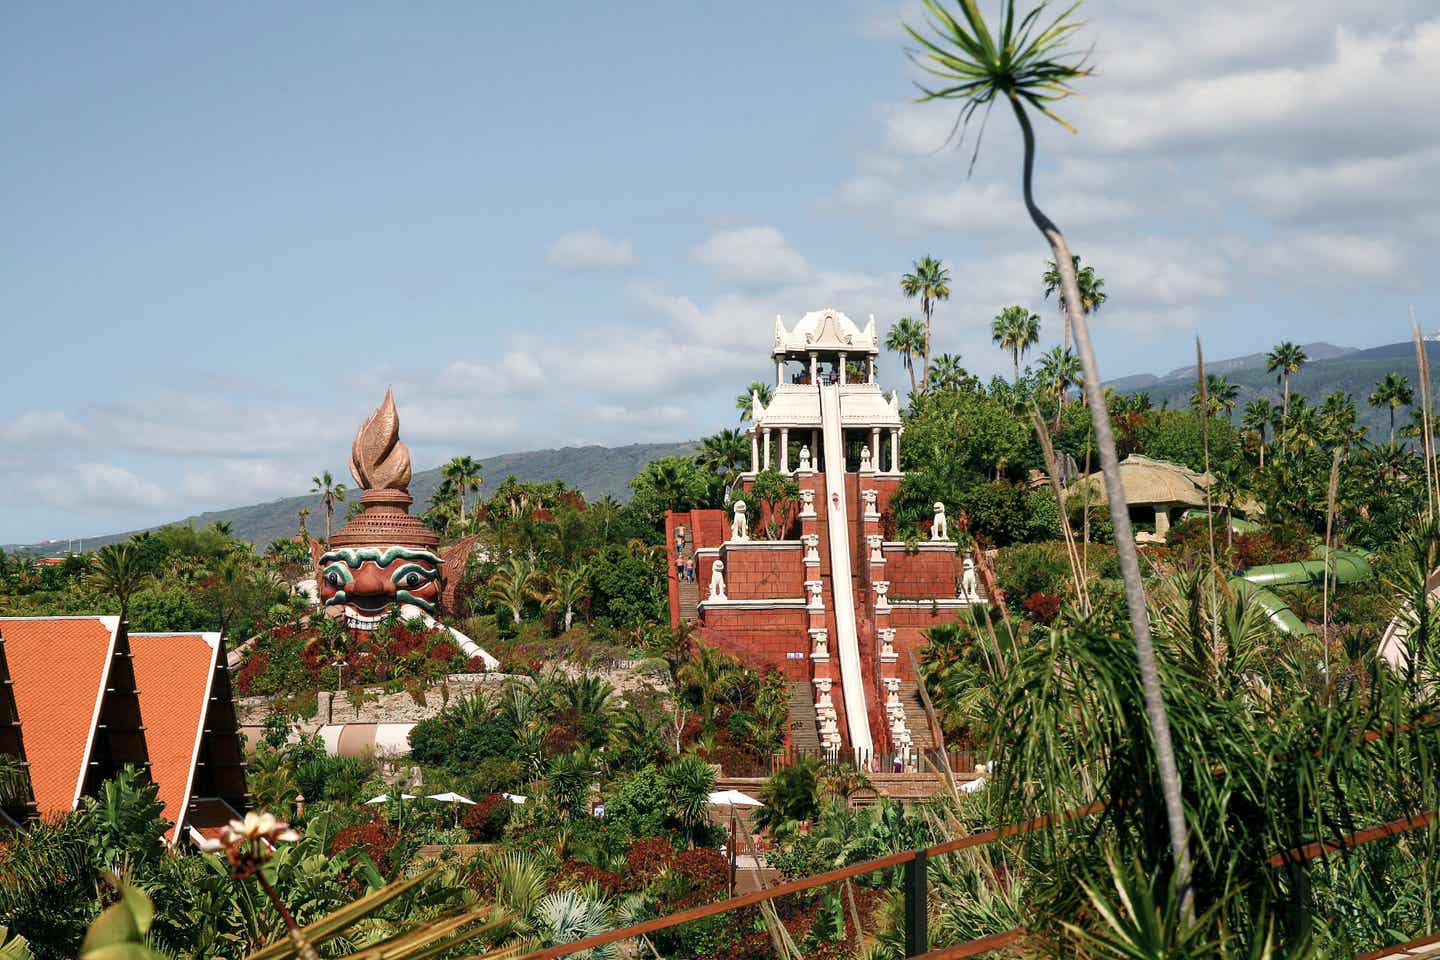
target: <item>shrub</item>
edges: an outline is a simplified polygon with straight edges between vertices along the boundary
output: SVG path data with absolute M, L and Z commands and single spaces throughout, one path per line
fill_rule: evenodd
M 343 829 L 337 833 L 331 841 L 330 852 L 332 856 L 357 848 L 367 855 L 380 873 L 389 879 L 393 865 L 390 854 L 399 839 L 396 830 L 375 813 L 369 821 Z
M 1061 598 L 1057 595 L 1048 593 L 1036 592 L 1023 600 L 1021 605 L 1038 623 L 1049 625 L 1058 616 L 1062 603 Z
M 490 793 L 480 797 L 468 811 L 462 821 L 462 825 L 471 841 L 479 843 L 499 841 L 512 815 L 512 803 L 500 793 Z
M 1000 550 L 996 562 L 996 583 L 1007 597 L 1024 598 L 1037 593 L 1064 594 L 1071 575 L 1069 563 L 1063 543 L 1051 543 L 1018 545 Z

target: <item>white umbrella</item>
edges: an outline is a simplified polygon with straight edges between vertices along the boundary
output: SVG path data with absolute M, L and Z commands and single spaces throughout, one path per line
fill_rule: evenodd
M 754 807 L 765 806 L 762 802 L 742 792 L 735 790 L 725 790 L 709 793 L 707 802 L 711 805 L 746 807 Z
M 502 793 L 502 796 L 507 800 L 514 804 L 523 805 L 527 802 L 527 797 L 522 795 L 518 795 L 507 793 Z
M 469 799 L 455 792 L 447 792 L 428 796 L 427 799 L 450 803 L 458 803 L 474 805 L 475 801 Z
M 376 804 L 389 802 L 392 798 L 387 794 L 381 794 L 364 802 L 367 804 Z M 397 799 L 404 800 L 417 799 L 412 795 L 401 793 Z
M 966 793 L 976 793 L 985 787 L 987 781 L 985 777 L 982 777 L 960 784 L 959 789 Z

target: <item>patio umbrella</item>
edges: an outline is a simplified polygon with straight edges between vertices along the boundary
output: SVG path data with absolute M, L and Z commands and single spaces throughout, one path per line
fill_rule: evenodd
M 762 802 L 738 790 L 726 790 L 709 793 L 707 802 L 711 805 L 747 807 L 754 807 L 765 806 Z
M 395 799 L 386 794 L 381 794 L 364 802 L 367 804 L 377 804 L 390 802 L 391 799 Z M 404 800 L 417 799 L 412 795 L 401 793 L 397 799 Z
M 450 803 L 458 803 L 474 805 L 475 801 L 469 799 L 455 792 L 446 792 L 427 796 L 427 799 Z
M 524 805 L 527 801 L 527 797 L 523 795 L 519 795 L 507 793 L 502 793 L 502 797 L 512 803 L 519 805 Z

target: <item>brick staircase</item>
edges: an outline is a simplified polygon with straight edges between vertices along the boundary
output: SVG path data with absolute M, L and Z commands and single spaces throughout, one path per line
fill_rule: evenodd
M 682 579 L 678 583 L 678 594 L 681 618 L 682 623 L 693 623 L 698 617 L 698 611 L 699 593 L 698 582 Z M 693 557 L 695 550 L 692 532 L 687 527 L 681 557 L 686 558 Z
M 818 754 L 821 750 L 812 684 L 807 681 L 789 683 L 789 734 L 792 749 L 804 753 Z

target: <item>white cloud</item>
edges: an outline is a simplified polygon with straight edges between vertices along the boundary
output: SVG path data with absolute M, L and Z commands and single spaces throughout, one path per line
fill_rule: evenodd
M 662 403 L 657 405 L 632 407 L 619 404 L 601 404 L 593 408 L 595 419 L 607 423 L 632 424 L 644 427 L 674 424 L 684 421 L 690 413 L 686 408 L 678 404 Z
M 1332 162 L 1285 164 L 1248 172 L 1239 182 L 1239 191 L 1256 201 L 1265 212 L 1282 219 L 1330 219 L 1338 216 L 1359 219 L 1378 219 L 1434 205 L 1435 195 L 1431 185 L 1440 180 L 1440 146 L 1398 154 L 1344 158 Z
M 1304 276 L 1307 283 L 1333 284 L 1346 280 L 1378 283 L 1400 280 L 1407 270 L 1406 257 L 1398 244 L 1386 237 L 1318 231 L 1293 231 L 1259 245 L 1248 260 L 1259 271 L 1282 277 Z
M 694 258 L 724 279 L 746 287 L 763 287 L 804 282 L 813 273 L 805 259 L 787 243 L 779 230 L 772 226 L 754 226 L 722 230 L 711 236 L 693 251 Z
M 466 395 L 473 394 L 496 395 L 511 394 L 517 391 L 544 385 L 545 377 L 541 364 L 535 356 L 527 351 L 515 350 L 506 353 L 497 364 L 461 360 L 450 363 L 439 372 L 434 381 L 436 387 L 442 392 Z M 415 391 L 424 390 L 421 385 L 410 385 Z
M 549 264 L 570 270 L 594 270 L 623 268 L 634 264 L 636 259 L 629 241 L 614 240 L 594 228 L 567 233 L 556 240 L 547 249 L 546 259 Z
M 86 434 L 86 429 L 63 412 L 55 411 L 36 411 L 24 413 L 8 422 L 0 423 L 0 443 L 26 444 L 34 442 L 51 442 L 82 437 Z
M 184 470 L 178 492 L 187 499 L 207 504 L 218 503 L 240 504 L 260 500 L 269 500 L 294 495 L 308 488 L 309 478 L 314 472 L 289 462 L 260 459 L 226 459 L 217 463 L 193 466 Z
M 34 493 L 52 505 L 75 509 L 124 508 L 152 510 L 171 507 L 174 502 L 173 497 L 157 484 L 115 464 L 87 462 L 36 476 L 30 485 Z

